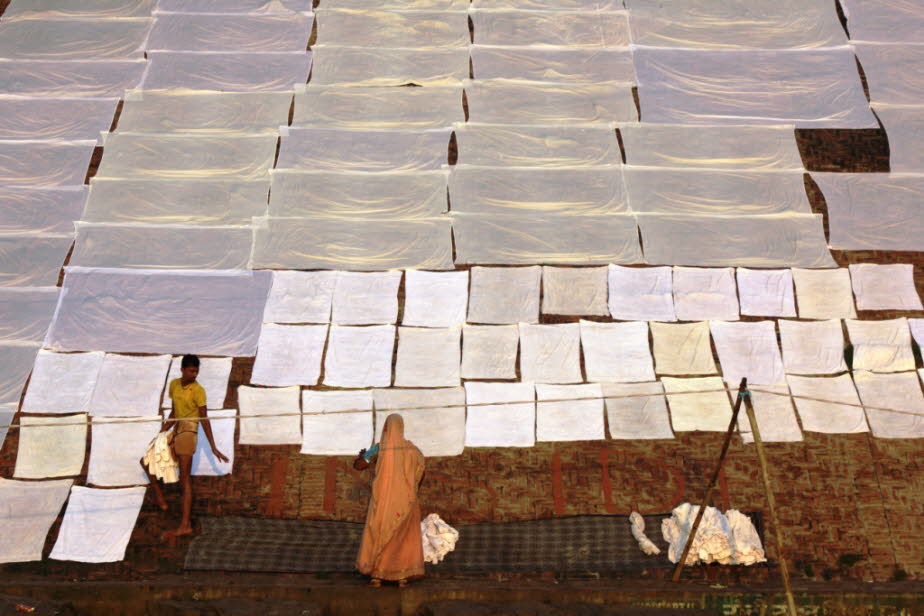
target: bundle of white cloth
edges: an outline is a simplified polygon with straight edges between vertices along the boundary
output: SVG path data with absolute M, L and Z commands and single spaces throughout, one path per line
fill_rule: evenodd
M 144 456 L 143 462 L 153 476 L 164 481 L 164 483 L 176 483 L 179 479 L 179 471 L 178 462 L 173 452 L 169 438 L 170 432 L 161 431 L 149 444 Z
M 765 555 L 760 539 L 754 526 L 747 516 L 734 509 L 728 511 L 724 514 L 714 507 L 707 507 L 702 519 L 686 561 L 685 565 L 717 563 L 722 564 L 749 565 L 766 561 Z M 671 562 L 676 563 L 681 558 L 688 536 L 700 506 L 685 503 L 672 510 L 672 517 L 662 520 L 662 534 L 669 545 L 668 556 Z
M 421 528 L 424 559 L 426 563 L 436 564 L 442 561 L 445 556 L 454 549 L 459 537 L 459 532 L 442 520 L 438 514 L 432 512 L 421 521 Z

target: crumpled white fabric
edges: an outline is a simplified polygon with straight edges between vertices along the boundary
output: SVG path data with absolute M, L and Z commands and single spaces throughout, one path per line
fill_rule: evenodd
M 647 555 L 652 555 L 659 554 L 660 550 L 644 533 L 645 525 L 644 518 L 638 512 L 632 511 L 629 517 L 632 535 L 637 541 L 641 550 Z
M 443 560 L 447 554 L 455 549 L 455 545 L 459 538 L 459 532 L 448 524 L 436 513 L 430 513 L 421 522 L 422 543 L 425 563 L 437 564 Z
M 750 565 L 766 561 L 762 544 L 756 530 L 748 517 L 737 510 L 731 509 L 724 514 L 715 507 L 707 507 L 697 531 L 693 545 L 687 557 L 687 565 L 716 563 L 723 564 Z M 678 562 L 683 552 L 692 525 L 700 507 L 685 503 L 672 510 L 672 517 L 662 520 L 662 532 L 664 537 L 670 544 L 668 555 L 671 562 Z
M 731 532 L 734 563 L 741 565 L 749 565 L 766 562 L 766 558 L 761 541 L 754 526 L 749 517 L 737 510 L 732 509 L 725 512 Z
M 173 452 L 168 440 L 169 436 L 169 432 L 159 432 L 155 438 L 149 444 L 143 458 L 143 462 L 153 476 L 157 479 L 161 480 L 165 483 L 176 483 L 179 479 L 179 471 L 178 462 L 174 456 Z

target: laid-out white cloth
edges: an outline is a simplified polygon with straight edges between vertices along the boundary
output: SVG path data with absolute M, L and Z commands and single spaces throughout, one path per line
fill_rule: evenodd
M 655 375 L 648 339 L 649 331 L 648 322 L 606 323 L 581 320 L 579 324 L 582 351 L 587 380 L 593 382 L 610 382 L 614 383 L 654 381 Z
M 51 321 L 58 299 L 59 289 L 55 287 L 0 287 L 0 341 L 26 341 L 41 342 Z
M 306 49 L 313 22 L 311 15 L 298 14 L 284 15 L 205 15 L 170 13 L 158 13 L 146 43 L 146 50 L 151 51 L 230 52 L 242 53 L 269 52 L 298 52 Z
M 474 0 L 472 8 L 491 9 L 512 9 L 533 10 L 566 11 L 586 10 L 591 11 L 608 11 L 625 9 L 623 2 L 619 0 L 568 0 L 561 2 L 554 2 L 550 0 Z
M 42 97 L 121 97 L 125 90 L 137 86 L 147 66 L 147 62 L 143 60 L 123 61 L 63 61 L 9 62 L 0 63 L 0 94 L 12 94 L 21 96 Z
M 836 319 L 857 318 L 853 300 L 849 270 L 845 268 L 838 269 L 822 270 L 792 269 L 792 274 L 796 292 L 799 316 L 804 319 Z
M 628 47 L 630 41 L 627 11 L 577 11 L 573 12 L 559 11 L 483 10 L 476 8 L 468 12 L 474 24 L 475 41 L 479 44 L 515 46 L 559 46 L 564 47 L 623 48 Z
M 38 18 L 47 19 L 64 17 L 68 18 L 91 17 L 103 18 L 140 17 L 150 16 L 153 9 L 158 4 L 157 0 L 69 0 L 65 2 L 58 0 L 12 0 L 4 14 L 4 18 Z M 160 2 L 159 6 L 164 11 L 164 2 Z
M 737 268 L 736 274 L 741 315 L 752 316 L 796 317 L 792 272 L 788 269 L 778 270 L 759 270 L 743 268 Z
M 60 234 L 73 233 L 73 221 L 81 218 L 87 198 L 87 189 L 83 186 L 65 187 L 0 187 L 0 232 L 13 234 L 18 233 L 37 233 Z M 23 99 L 32 102 L 40 99 Z
M 107 131 L 111 125 L 118 101 L 112 98 L 102 99 L 60 99 L 8 98 L 0 101 L 0 139 L 23 140 L 51 139 L 72 140 L 98 140 L 101 131 Z
M 424 129 L 450 126 L 456 122 L 464 122 L 465 118 L 462 106 L 462 90 L 460 86 L 442 87 L 437 86 L 421 88 L 326 86 L 319 86 L 311 83 L 302 91 L 296 90 L 293 126 L 319 126 L 353 128 L 415 128 Z
M 795 442 L 802 441 L 803 437 L 789 393 L 789 388 L 784 384 L 758 386 L 759 392 L 753 388 L 749 390 L 760 435 L 763 442 Z M 738 426 L 743 442 L 750 443 L 754 441 L 752 429 L 747 413 L 742 408 L 738 420 Z
M 656 373 L 666 375 L 716 374 L 717 370 L 713 357 L 710 341 L 710 330 L 707 322 L 685 323 L 668 323 L 650 322 Z
M 516 379 L 516 365 L 519 336 L 517 325 L 487 325 L 483 326 L 467 324 L 463 327 L 461 377 L 465 379 Z
M 465 390 L 461 387 L 452 388 L 403 390 L 399 389 L 379 389 L 373 390 L 375 410 L 376 442 L 380 441 L 383 428 L 388 415 L 395 413 L 403 416 L 405 427 L 405 437 L 416 445 L 425 456 L 449 456 L 462 454 L 465 444 Z
M 710 321 L 710 329 L 720 361 L 724 380 L 731 385 L 737 385 L 743 376 L 748 379 L 748 384 L 761 385 L 769 385 L 785 382 L 785 375 L 780 351 L 777 342 L 775 321 L 742 322 Z
M 332 301 L 337 272 L 327 271 L 304 272 L 302 271 L 273 271 L 273 281 L 262 318 L 265 323 L 326 323 L 330 321 Z
M 920 11 L 920 2 L 916 0 L 880 0 L 874 3 L 869 3 L 862 0 L 844 0 L 840 3 L 844 10 L 852 40 L 889 42 L 920 42 L 919 34 L 924 24 L 924 19 Z
M 849 374 L 833 377 L 805 377 L 788 375 L 787 379 L 804 431 L 831 433 L 860 433 L 869 431 L 864 413 L 856 390 Z M 818 399 L 814 400 L 805 399 L 801 397 Z
M 605 438 L 603 392 L 600 384 L 567 385 L 549 385 L 537 384 L 536 441 L 562 441 L 601 440 Z
M 142 58 L 144 43 L 153 22 L 148 18 L 95 19 L 73 18 L 68 20 L 44 19 L 4 19 L 0 27 L 0 58 L 17 61 L 40 60 L 125 60 Z
M 398 334 L 397 356 L 395 367 L 395 387 L 450 387 L 460 385 L 461 344 L 460 339 L 462 330 L 459 326 L 452 328 L 431 328 L 399 327 Z
M 328 325 L 284 325 L 266 322 L 262 327 L 251 379 L 252 384 L 272 386 L 316 385 L 320 376 L 322 358 L 327 337 Z
M 920 348 L 924 348 L 924 319 L 908 319 L 909 326 L 914 340 Z
M 312 7 L 311 0 L 240 0 L 157 0 L 158 11 L 188 13 L 236 13 L 281 14 L 302 13 L 310 11 Z
M 3 445 L 8 432 L 9 426 L 13 423 L 13 419 L 16 414 L 19 405 L 16 401 L 12 403 L 8 403 L 0 404 L 0 449 Z
M 532 447 L 535 443 L 536 406 L 534 386 L 530 383 L 490 383 L 469 382 L 465 383 L 466 399 L 468 405 L 466 427 L 466 447 Z
M 722 320 L 733 321 L 739 319 L 739 308 L 733 268 L 697 268 L 675 267 L 673 273 L 673 285 L 674 307 L 677 318 L 683 321 Z
M 902 105 L 920 105 L 924 96 L 924 82 L 921 78 L 920 66 L 924 59 L 924 46 L 920 39 L 915 43 L 887 44 L 854 42 L 852 46 L 864 70 L 868 85 L 871 102 Z
M 629 48 L 573 47 L 546 47 L 534 46 L 524 47 L 496 46 L 475 44 L 470 47 L 474 78 L 479 79 L 513 79 L 527 81 L 546 81 L 570 83 L 631 82 L 636 78 Z
M 891 374 L 879 374 L 858 370 L 853 373 L 855 383 L 861 399 L 864 405 L 904 411 L 897 413 L 867 408 L 866 415 L 873 435 L 880 438 L 917 438 L 924 437 L 924 397 L 916 372 L 910 372 Z
M 681 379 L 670 377 L 663 377 L 661 381 L 665 389 L 670 410 L 673 429 L 677 432 L 686 431 L 714 431 L 723 432 L 727 431 L 732 415 L 732 409 L 727 392 L 723 390 L 726 386 L 721 377 L 709 377 Z M 688 392 L 709 392 L 707 393 L 686 393 Z
M 458 146 L 458 165 L 520 167 L 584 167 L 594 165 L 621 165 L 621 156 L 615 132 L 610 126 L 498 126 L 496 125 L 461 125 L 455 132 Z M 541 172 L 535 172 L 535 177 L 541 177 Z
M 312 52 L 270 53 L 207 53 L 152 51 L 147 54 L 150 62 L 141 87 L 148 90 L 182 88 L 228 92 L 291 91 L 295 85 L 306 83 L 312 64 Z
M 465 11 L 397 11 L 329 9 L 322 5 L 316 13 L 317 19 L 318 43 L 351 46 L 363 48 L 423 48 L 428 50 L 443 48 L 456 48 L 469 45 L 468 17 Z
M 87 435 L 87 414 L 79 414 L 54 417 L 20 416 L 19 442 L 14 473 L 14 478 L 41 479 L 51 477 L 74 476 L 80 474 L 84 464 Z
M 608 273 L 609 295 L 608 301 L 610 314 L 617 320 L 677 321 L 672 292 L 672 267 L 633 268 L 616 265 L 609 265 Z
M 542 284 L 543 292 L 541 309 L 543 314 L 586 315 L 609 316 L 607 283 L 608 271 L 606 267 L 573 268 L 547 266 L 542 267 Z
M 333 292 L 332 311 L 332 323 L 342 325 L 387 324 L 397 321 L 398 303 L 397 296 L 402 274 L 401 270 L 369 273 L 351 272 L 338 272 Z
M 787 374 L 833 374 L 846 371 L 847 367 L 844 359 L 845 343 L 841 321 L 837 319 L 820 321 L 798 321 L 782 319 L 778 321 L 782 348 L 783 363 Z
M 0 236 L 0 286 L 56 286 L 62 264 L 70 249 L 73 239 L 72 235 L 51 234 L 18 235 Z
M 83 184 L 96 141 L 92 140 L 78 141 L 0 141 L 0 182 L 14 186 L 71 186 Z
M 0 500 L 3 504 L 0 514 L 0 523 L 4 529 L 4 539 L 0 547 L 0 563 L 38 561 L 42 559 L 42 553 L 46 538 L 51 526 L 56 519 L 69 494 L 73 481 L 69 479 L 39 482 L 26 482 L 0 478 Z
M 469 121 L 492 124 L 556 124 L 609 123 L 615 121 L 635 122 L 638 117 L 632 93 L 632 83 L 607 82 L 587 84 L 497 79 L 479 80 L 465 82 L 465 90 L 470 112 Z
M 212 452 L 201 423 L 198 428 L 198 434 L 197 449 L 193 456 L 191 474 L 199 476 L 223 476 L 231 473 L 234 461 L 234 437 L 237 411 L 234 409 L 208 410 L 209 423 L 217 449 L 228 458 L 229 462 L 224 462 L 217 459 Z
M 91 431 L 91 443 L 87 479 L 87 483 L 97 486 L 127 486 L 148 484 L 148 478 L 138 462 L 144 455 L 149 444 L 157 435 L 161 428 L 160 415 L 139 417 L 113 417 L 92 423 Z
M 95 563 L 119 561 L 123 559 L 145 495 L 146 487 L 136 487 L 117 489 L 96 489 L 79 486 L 73 486 L 56 543 L 49 557 L 53 559 Z
M 323 391 L 303 390 L 302 395 L 302 427 L 303 431 L 301 453 L 319 455 L 354 455 L 362 449 L 371 447 L 374 435 L 373 396 L 372 390 L 350 391 Z
M 241 385 L 238 389 L 238 404 L 240 412 L 240 432 L 238 440 L 239 444 L 260 445 L 301 444 L 300 390 L 298 386 L 279 388 L 258 388 Z M 274 417 L 270 415 L 286 415 Z
M 890 156 L 890 168 L 893 173 L 897 172 L 918 173 L 924 168 L 924 156 L 919 145 L 921 137 L 924 133 L 924 106 L 919 105 L 909 106 L 896 106 L 880 104 L 875 104 L 874 108 L 889 136 Z M 874 174 L 871 178 L 877 178 L 882 174 Z M 922 178 L 911 178 L 919 183 Z M 902 196 L 898 193 L 896 197 Z
M 29 384 L 22 406 L 23 412 L 46 413 L 62 413 L 85 412 L 90 411 L 90 402 L 104 358 L 103 352 L 79 353 L 56 353 L 42 349 L 36 357 Z
M 472 267 L 470 271 L 470 291 L 467 322 L 471 323 L 510 324 L 522 322 L 533 323 L 538 321 L 539 313 L 541 268 L 537 266 L 504 268 L 498 267 Z
M 915 361 L 911 346 L 911 335 L 907 319 L 900 318 L 889 320 L 871 321 L 847 319 L 846 324 L 851 343 L 854 349 L 852 366 L 853 370 L 867 370 L 875 372 L 899 372 L 915 369 Z
M 40 344 L 31 342 L 0 343 L 0 404 L 14 403 L 18 405 L 25 385 L 40 348 Z
M 454 327 L 462 325 L 466 318 L 468 299 L 469 275 L 467 271 L 435 272 L 408 270 L 405 275 L 405 298 L 402 323 L 407 326 L 432 327 Z
M 881 264 L 866 263 L 862 264 L 852 264 L 848 267 L 858 310 L 924 310 L 914 282 L 914 266 L 910 264 Z
M 521 323 L 519 327 L 520 339 L 520 360 L 521 378 L 524 382 L 537 383 L 578 383 L 582 381 L 580 358 L 581 325 L 576 323 L 544 325 Z
M 459 10 L 464 11 L 468 9 L 470 4 L 469 0 L 342 0 L 328 0 L 328 4 L 323 5 L 327 8 L 336 8 L 357 10 L 362 9 L 413 10 Z
M 168 355 L 146 356 L 134 356 L 107 354 L 102 361 L 90 404 L 90 414 L 94 416 L 148 416 L 156 413 L 160 408 L 160 403 L 172 357 Z
M 606 383 L 602 384 L 608 425 L 610 437 L 614 439 L 674 439 L 663 386 L 660 382 L 621 384 Z
M 395 345 L 395 327 L 391 325 L 378 325 L 362 327 L 340 326 L 331 326 L 325 359 L 324 384 L 329 386 L 355 388 L 390 386 L 392 381 L 392 358 Z
M 398 86 L 412 83 L 420 86 L 459 85 L 468 75 L 469 55 L 467 46 L 442 49 L 411 49 L 343 46 L 329 44 L 313 45 L 312 50 L 316 59 L 315 68 L 312 74 L 312 83 L 323 85 L 340 84 L 358 86 Z

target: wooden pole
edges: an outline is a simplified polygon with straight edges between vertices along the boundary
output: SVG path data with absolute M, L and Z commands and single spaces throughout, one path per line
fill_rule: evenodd
M 684 547 L 682 555 L 675 568 L 672 578 L 673 583 L 679 581 L 684 566 L 706 508 L 709 504 L 717 484 L 735 429 L 742 401 L 748 395 L 747 388 L 747 378 L 742 378 L 739 386 L 738 395 L 735 401 L 732 415 L 717 465 L 705 495 L 700 506 Z
M 791 587 L 787 563 L 784 555 L 780 524 L 776 514 L 775 498 L 771 487 L 767 464 L 759 429 L 750 395 L 744 397 L 745 406 L 758 456 L 765 494 L 767 499 L 771 520 L 773 525 L 781 573 L 785 590 L 788 609 L 790 616 L 797 616 L 797 611 Z

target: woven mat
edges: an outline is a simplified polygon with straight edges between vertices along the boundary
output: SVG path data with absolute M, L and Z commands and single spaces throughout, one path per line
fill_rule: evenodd
M 432 570 L 442 572 L 541 571 L 575 572 L 590 571 L 627 571 L 672 566 L 666 557 L 667 546 L 661 537 L 660 523 L 669 514 L 645 516 L 647 536 L 663 550 L 659 556 L 645 556 L 631 534 L 627 516 L 580 516 L 505 523 L 484 523 L 458 526 L 460 538 L 455 550 Z M 363 527 L 360 523 L 225 517 L 202 519 L 202 533 L 192 541 L 185 560 L 185 569 L 264 572 L 353 572 Z

